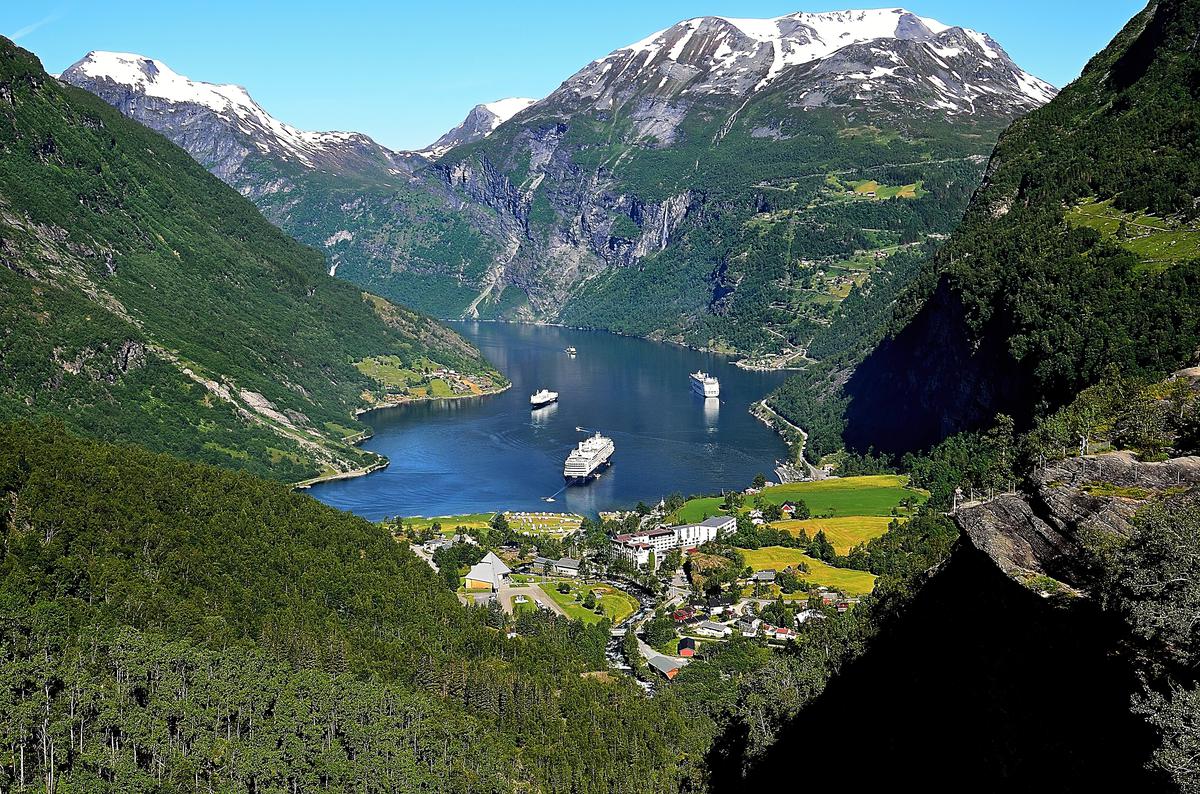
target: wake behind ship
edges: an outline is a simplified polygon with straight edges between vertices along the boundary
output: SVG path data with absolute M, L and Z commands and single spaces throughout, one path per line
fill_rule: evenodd
M 587 480 L 594 476 L 599 469 L 608 464 L 615 450 L 613 440 L 598 433 L 580 442 L 567 458 L 564 464 L 563 476 L 568 482 L 576 480 Z

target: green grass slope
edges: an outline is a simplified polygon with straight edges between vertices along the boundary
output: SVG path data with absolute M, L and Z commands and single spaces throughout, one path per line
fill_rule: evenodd
M 226 187 L 165 138 L 125 118 L 96 97 L 49 78 L 33 55 L 0 39 L 0 317 L 0 418 L 42 414 L 58 415 L 76 430 L 292 480 L 363 466 L 370 457 L 341 442 L 348 433 L 361 429 L 352 414 L 379 385 L 353 366 L 371 355 L 397 355 L 404 363 L 427 359 L 463 372 L 498 377 L 467 342 L 421 315 L 388 305 L 326 275 L 323 256 L 283 235 L 232 189 Z

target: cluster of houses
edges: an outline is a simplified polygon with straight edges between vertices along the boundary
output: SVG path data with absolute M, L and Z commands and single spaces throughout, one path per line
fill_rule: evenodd
M 736 519 L 729 516 L 716 516 L 694 524 L 659 527 L 651 530 L 615 535 L 611 541 L 615 555 L 639 567 L 648 567 L 653 556 L 655 564 L 663 559 L 664 555 L 673 550 L 687 551 L 736 531 Z

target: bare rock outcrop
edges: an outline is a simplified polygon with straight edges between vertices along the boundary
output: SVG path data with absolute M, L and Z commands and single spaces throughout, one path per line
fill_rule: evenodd
M 1107 539 L 1124 538 L 1131 534 L 1134 515 L 1141 506 L 1156 496 L 1200 487 L 1200 457 L 1183 457 L 1160 462 L 1141 462 L 1125 451 L 1052 462 L 1034 473 L 1030 493 L 1005 495 L 960 510 L 953 516 L 966 541 L 989 557 L 1005 574 L 1027 584 L 1047 576 L 1084 594 L 1091 584 L 1088 548 Z

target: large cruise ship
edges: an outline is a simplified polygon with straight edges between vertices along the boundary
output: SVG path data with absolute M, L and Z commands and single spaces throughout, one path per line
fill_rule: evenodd
M 615 449 L 612 439 L 603 436 L 598 431 L 595 435 L 582 441 L 569 455 L 565 461 L 563 473 L 566 480 L 587 479 L 593 476 L 599 469 L 608 464 Z
M 720 392 L 719 380 L 705 372 L 698 371 L 690 375 L 692 390 L 698 394 L 706 398 L 714 398 L 719 396 Z
M 530 397 L 531 409 L 536 409 L 548 405 L 557 401 L 559 396 L 557 392 L 551 391 L 547 389 L 542 389 Z

